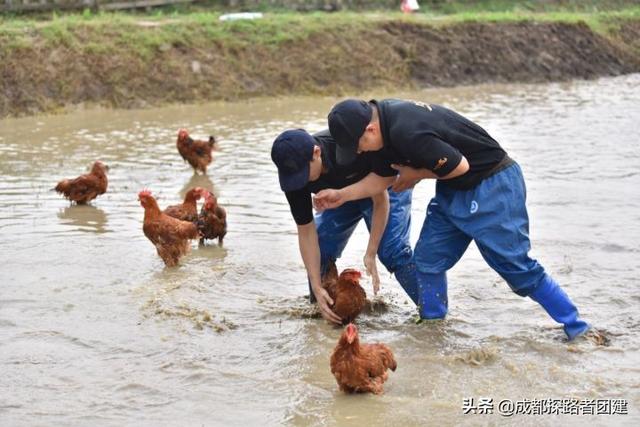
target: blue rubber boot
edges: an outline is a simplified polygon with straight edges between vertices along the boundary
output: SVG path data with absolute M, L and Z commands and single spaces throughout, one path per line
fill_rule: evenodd
M 448 309 L 447 282 L 446 273 L 429 274 L 416 271 L 417 280 L 419 291 L 419 311 L 421 319 L 441 319 L 446 316 Z
M 394 272 L 396 279 L 407 294 L 412 300 L 416 305 L 419 305 L 419 296 L 416 273 L 417 274 L 415 263 L 411 262 L 404 265 Z
M 546 274 L 540 285 L 529 295 L 532 299 L 540 304 L 555 321 L 562 324 L 565 332 L 569 339 L 572 340 L 576 337 L 583 334 L 590 329 L 590 325 L 579 317 L 578 310 L 568 296 L 560 287 L 555 280 Z

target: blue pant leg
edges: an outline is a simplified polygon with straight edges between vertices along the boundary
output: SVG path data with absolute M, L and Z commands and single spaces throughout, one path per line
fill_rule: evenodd
M 452 204 L 450 216 L 457 225 L 473 238 L 484 259 L 509 285 L 513 291 L 522 296 L 527 296 L 538 286 L 545 274 L 544 269 L 536 260 L 530 257 L 529 221 L 525 203 L 526 199 L 526 189 L 519 165 L 515 164 L 484 180 L 474 190 L 457 192 Z
M 318 214 L 314 217 L 319 242 L 321 261 L 321 274 L 324 274 L 328 265 L 331 261 L 335 262 L 341 255 L 346 245 L 358 222 L 362 217 L 359 206 L 357 202 L 348 202 L 337 208 L 324 211 Z M 309 282 L 310 296 L 311 302 L 315 302 L 315 299 Z
M 578 310 L 569 297 L 551 277 L 545 273 L 544 268 L 528 255 L 530 248 L 528 215 L 526 209 L 526 188 L 520 167 L 516 164 L 485 180 L 473 192 L 473 201 L 460 197 L 460 217 L 464 216 L 469 209 L 469 216 L 463 226 L 473 237 L 482 255 L 489 265 L 505 279 L 514 292 L 522 296 L 529 296 L 543 307 L 552 318 L 563 325 L 566 334 L 570 340 L 584 333 L 590 328 L 589 324 L 580 318 Z M 475 201 L 473 209 L 467 208 Z
M 417 279 L 419 295 L 420 318 L 433 319 L 444 318 L 448 310 L 447 283 L 446 272 L 455 265 L 465 252 L 472 238 L 466 234 L 452 223 L 447 216 L 447 211 L 449 203 L 449 194 L 438 184 L 436 195 L 428 205 L 426 216 L 419 239 L 414 250 L 414 258 L 417 271 Z
M 450 203 L 448 194 L 438 189 L 436 195 L 430 202 L 427 208 L 425 219 L 414 252 L 415 263 L 418 271 L 431 274 L 442 273 L 452 268 L 463 255 L 471 241 L 471 237 L 459 228 L 448 218 L 447 213 Z
M 382 237 L 378 251 L 378 256 L 381 262 L 389 272 L 394 273 L 397 280 L 414 303 L 418 304 L 418 295 L 415 268 L 415 264 L 413 260 L 413 253 L 410 243 L 411 213 L 412 189 L 397 193 L 389 188 L 390 210 L 386 228 Z M 361 201 L 363 215 L 368 229 L 371 230 L 372 204 L 370 199 Z

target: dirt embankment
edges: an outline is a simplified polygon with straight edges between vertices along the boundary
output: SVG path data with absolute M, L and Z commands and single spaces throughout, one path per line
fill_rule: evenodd
M 585 24 L 547 23 L 468 23 L 436 27 L 404 21 L 389 21 L 358 29 L 337 27 L 296 40 L 267 45 L 230 46 L 219 40 L 198 44 L 175 43 L 162 46 L 151 55 L 139 55 L 122 48 L 116 53 L 97 49 L 81 51 L 62 45 L 53 48 L 35 39 L 31 45 L 0 51 L 0 117 L 58 111 L 67 107 L 85 103 L 127 108 L 169 103 L 291 94 L 342 94 L 367 90 L 377 87 L 392 88 L 443 86 L 489 82 L 539 82 L 624 74 L 640 71 L 640 22 L 625 22 L 610 38 L 596 34 Z M 109 34 L 82 34 L 82 42 L 100 45 L 100 38 Z

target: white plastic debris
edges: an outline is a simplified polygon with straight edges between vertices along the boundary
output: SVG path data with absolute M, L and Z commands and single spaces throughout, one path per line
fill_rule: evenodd
M 221 15 L 219 18 L 220 21 L 227 21 L 247 19 L 259 19 L 263 17 L 263 13 L 259 12 L 243 12 L 241 13 L 233 13 Z

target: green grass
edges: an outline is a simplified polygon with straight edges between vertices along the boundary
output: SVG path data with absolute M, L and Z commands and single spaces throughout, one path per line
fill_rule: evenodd
M 456 0 L 440 1 L 436 0 L 428 1 L 420 1 L 423 10 L 429 10 L 444 14 L 514 12 L 529 12 L 548 13 L 557 12 L 580 13 L 595 13 L 605 11 L 620 10 L 637 5 L 637 1 L 633 0 L 554 0 L 556 1 L 542 0 Z
M 305 38 L 316 32 L 334 30 L 338 28 L 363 28 L 380 21 L 391 20 L 402 20 L 440 26 L 464 22 L 506 22 L 529 21 L 554 22 L 585 22 L 598 32 L 605 33 L 615 27 L 615 21 L 623 19 L 640 19 L 640 5 L 617 10 L 597 12 L 567 11 L 538 12 L 524 7 L 528 2 L 517 2 L 521 7 L 510 10 L 501 10 L 501 5 L 512 2 L 497 0 L 477 1 L 475 6 L 482 5 L 481 12 L 460 6 L 462 11 L 451 15 L 425 10 L 421 14 L 405 15 L 398 12 L 342 12 L 329 14 L 321 12 L 301 14 L 292 12 L 266 13 L 263 19 L 219 22 L 220 12 L 196 10 L 186 12 L 180 9 L 168 11 L 160 10 L 147 14 L 133 13 L 92 13 L 88 11 L 61 15 L 53 14 L 47 19 L 5 16 L 0 18 L 0 52 L 30 46 L 35 42 L 44 43 L 46 47 L 63 46 L 91 53 L 129 50 L 143 57 L 147 57 L 165 46 L 209 46 L 215 42 L 229 48 L 246 47 L 257 44 L 275 46 L 289 41 Z M 460 4 L 446 2 L 452 7 Z

